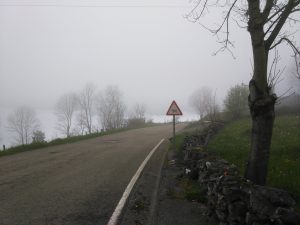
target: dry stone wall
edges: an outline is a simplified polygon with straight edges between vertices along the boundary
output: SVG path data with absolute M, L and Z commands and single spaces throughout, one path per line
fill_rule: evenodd
M 294 211 L 293 206 L 296 204 L 294 199 L 286 191 L 271 187 L 256 185 L 249 181 L 239 176 L 238 170 L 236 166 L 222 159 L 216 159 L 206 152 L 202 150 L 207 143 L 207 135 L 211 135 L 217 130 L 210 128 L 207 131 L 197 135 L 186 136 L 183 148 L 184 154 L 185 172 L 191 179 L 198 180 L 199 184 L 207 190 L 207 203 L 211 214 L 216 216 L 220 222 L 220 225 L 300 225 L 300 215 Z

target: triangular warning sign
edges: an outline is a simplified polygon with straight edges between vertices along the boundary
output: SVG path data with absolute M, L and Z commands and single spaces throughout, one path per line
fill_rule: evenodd
M 173 101 L 170 106 L 166 114 L 167 115 L 183 115 L 180 109 L 175 101 Z

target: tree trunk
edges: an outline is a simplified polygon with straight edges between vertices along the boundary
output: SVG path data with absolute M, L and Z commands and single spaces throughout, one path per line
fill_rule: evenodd
M 269 87 L 267 81 L 267 73 L 268 51 L 265 50 L 263 38 L 259 38 L 263 35 L 262 29 L 260 32 L 256 30 L 256 32 L 253 32 L 252 43 L 254 63 L 254 70 L 253 77 L 249 84 L 250 94 L 248 99 L 252 121 L 251 144 L 249 157 L 246 169 L 245 178 L 250 180 L 255 183 L 261 185 L 265 185 L 266 183 L 269 155 L 274 120 L 275 118 L 274 107 L 276 100 L 276 95 L 272 93 L 272 87 Z
M 248 22 L 248 31 L 250 32 L 252 44 L 254 69 L 252 78 L 249 84 L 250 94 L 248 99 L 252 121 L 251 143 L 250 154 L 246 169 L 245 178 L 250 180 L 255 183 L 261 185 L 265 185 L 267 176 L 268 163 L 272 134 L 274 118 L 275 118 L 274 107 L 276 100 L 276 95 L 271 93 L 272 92 L 271 87 L 268 86 L 267 77 L 268 55 L 268 50 L 265 46 L 262 15 L 259 10 L 259 1 L 249 1 L 249 12 L 250 18 Z
M 245 177 L 255 183 L 261 185 L 265 185 L 267 176 L 268 164 L 271 141 L 272 136 L 273 124 L 275 116 L 274 111 L 274 107 L 276 99 L 276 95 L 270 95 L 262 99 L 258 100 L 254 103 L 250 101 L 250 109 L 252 120 L 251 145 L 251 149 L 246 171 Z

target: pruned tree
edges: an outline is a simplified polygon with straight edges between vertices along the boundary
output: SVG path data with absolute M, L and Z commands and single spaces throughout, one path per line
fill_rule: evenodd
M 228 91 L 224 101 L 225 110 L 228 112 L 230 112 L 233 118 L 239 118 L 248 108 L 248 100 L 249 90 L 247 86 L 248 85 L 241 84 L 240 85 L 236 85 L 230 88 Z
M 120 128 L 124 125 L 125 105 L 122 98 L 122 94 L 118 87 L 116 86 L 108 86 L 102 94 L 99 94 L 98 103 L 97 109 L 99 118 L 101 122 L 102 126 L 105 130 L 109 130 L 113 129 Z
M 213 7 L 213 12 L 220 10 L 223 15 L 221 18 L 220 25 L 214 28 L 210 28 L 202 25 L 218 36 L 221 47 L 217 52 L 227 50 L 232 53 L 231 48 L 234 45 L 230 39 L 230 27 L 233 22 L 240 27 L 247 28 L 251 38 L 253 58 L 253 73 L 252 78 L 249 83 L 250 94 L 248 99 L 252 121 L 251 144 L 250 154 L 246 170 L 245 177 L 257 184 L 264 185 L 266 181 L 270 147 L 275 116 L 274 111 L 274 106 L 277 99 L 276 95 L 272 93 L 272 89 L 268 83 L 268 65 L 269 53 L 281 44 L 285 43 L 290 46 L 294 56 L 296 64 L 299 65 L 299 57 L 300 51 L 292 37 L 293 32 L 287 30 L 286 24 L 290 25 L 288 29 L 292 29 L 294 23 L 299 22 L 294 15 L 300 11 L 299 4 L 300 0 L 283 0 L 279 1 L 273 0 L 255 0 L 239 1 L 235 0 L 231 1 L 222 1 L 198 0 L 193 10 L 186 16 L 195 22 L 200 21 L 204 15 L 208 14 Z
M 218 107 L 215 100 L 215 97 L 211 88 L 207 87 L 202 87 L 193 92 L 189 99 L 190 104 L 198 114 L 200 120 L 206 116 L 210 117 L 208 118 L 214 121 L 216 113 L 218 111 Z
M 7 123 L 7 129 L 11 132 L 15 134 L 15 139 L 18 145 L 19 144 L 23 144 L 21 145 L 29 144 L 31 141 L 32 136 L 34 131 L 39 128 L 39 122 L 33 109 L 25 106 L 23 106 L 16 109 L 8 116 Z
M 64 95 L 60 97 L 55 106 L 55 114 L 57 118 L 57 123 L 56 128 L 63 134 L 67 136 L 65 137 L 70 137 L 71 135 L 71 130 L 73 122 L 75 110 L 77 109 L 77 98 L 76 94 L 72 93 L 68 93 L 70 94 L 64 94 Z
M 83 117 L 84 125 L 88 133 L 91 134 L 92 132 L 92 125 L 93 125 L 92 121 L 94 109 L 95 94 L 96 88 L 93 84 L 87 84 L 84 88 L 79 94 L 78 99 L 78 101 L 80 109 L 83 113 Z

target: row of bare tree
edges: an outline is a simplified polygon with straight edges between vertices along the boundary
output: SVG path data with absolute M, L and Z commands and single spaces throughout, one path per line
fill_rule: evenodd
M 124 102 L 122 93 L 117 86 L 109 86 L 102 92 L 97 92 L 96 86 L 92 84 L 87 84 L 84 88 L 77 93 L 68 93 L 61 96 L 55 104 L 56 128 L 61 134 L 67 137 L 74 135 L 90 134 L 99 130 L 99 126 L 103 130 L 110 130 L 132 125 L 129 123 L 133 122 L 146 123 L 145 114 L 146 108 L 144 104 L 136 104 L 129 116 L 125 119 L 125 115 L 126 107 Z M 21 106 L 13 111 L 8 117 L 7 122 L 7 130 L 14 134 L 14 138 L 17 144 L 25 145 L 37 141 L 44 141 L 45 135 L 40 130 L 40 123 L 34 110 L 26 106 Z
M 145 122 L 145 105 L 137 103 L 134 107 L 133 111 L 129 117 L 125 121 L 125 115 L 126 107 L 124 102 L 122 93 L 117 86 L 109 86 L 102 92 L 96 92 L 96 88 L 93 84 L 88 84 L 78 93 L 69 93 L 60 97 L 55 106 L 55 112 L 57 119 L 57 129 L 63 134 L 68 137 L 73 134 L 80 135 L 86 133 L 90 134 L 96 130 L 95 116 L 98 117 L 98 121 L 99 121 L 103 130 L 109 130 L 121 128 L 128 125 L 127 122 L 134 118 L 143 118 Z
M 227 93 L 224 100 L 224 112 L 228 114 L 229 117 L 237 119 L 244 115 L 249 115 L 249 108 L 248 103 L 249 89 L 248 85 L 243 84 L 238 84 L 230 88 Z M 215 100 L 216 94 L 214 94 L 211 88 L 205 87 L 201 87 L 194 92 L 190 97 L 190 104 L 198 115 L 200 120 L 204 118 L 214 121 L 216 119 L 220 109 Z M 286 110 L 294 111 L 298 109 L 299 102 L 298 104 L 300 93 L 300 81 L 295 77 L 290 77 L 293 83 L 288 90 L 292 94 L 284 95 L 278 99 L 278 107 L 281 111 Z

